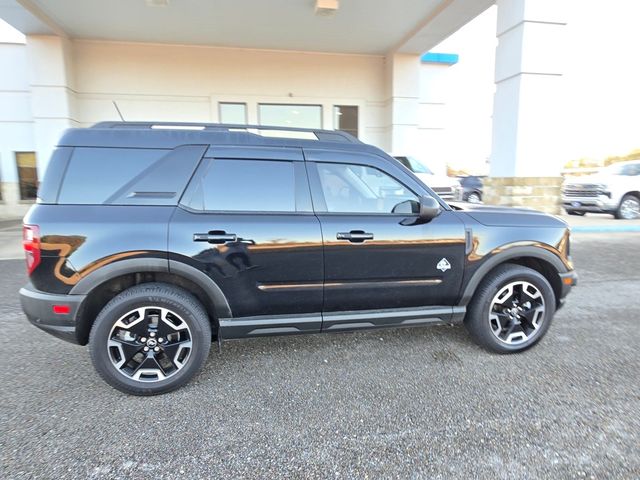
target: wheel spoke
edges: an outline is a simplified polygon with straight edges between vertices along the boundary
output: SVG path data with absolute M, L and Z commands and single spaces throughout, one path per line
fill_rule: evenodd
M 121 353 L 122 357 L 121 362 L 121 366 L 127 365 L 130 361 L 136 354 L 142 350 L 143 345 L 134 341 L 123 340 L 116 337 L 111 339 L 112 346 L 117 346 Z
M 176 356 L 181 349 L 186 348 L 190 348 L 192 343 L 191 340 L 185 340 L 181 341 L 175 342 L 164 346 L 163 349 L 165 354 L 170 361 L 175 365 L 181 364 L 182 362 L 175 362 Z
M 149 323 L 149 319 L 146 313 L 146 309 L 140 308 L 133 312 L 128 318 L 132 318 L 134 313 L 139 316 L 135 319 L 134 319 L 128 323 L 124 323 L 124 319 L 119 321 L 116 325 L 138 336 L 142 337 L 147 336 L 148 332 Z
M 141 374 L 148 373 L 157 373 L 159 377 L 166 377 L 164 370 L 153 354 L 147 354 L 146 358 L 140 364 L 135 370 L 133 376 L 139 378 Z
M 158 336 L 166 338 L 184 329 L 186 325 L 183 321 L 172 316 L 170 320 L 167 316 L 171 314 L 166 309 L 162 309 L 160 317 L 158 320 L 157 330 Z M 177 319 L 177 324 L 173 322 Z

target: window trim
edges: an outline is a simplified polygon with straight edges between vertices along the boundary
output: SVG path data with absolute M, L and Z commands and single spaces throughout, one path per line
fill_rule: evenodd
M 314 215 L 312 199 L 311 193 L 308 187 L 309 184 L 304 160 L 297 160 L 274 158 L 238 158 L 216 157 L 204 157 L 198 166 L 179 199 L 177 206 L 193 214 L 240 215 Z M 185 196 L 189 191 L 193 182 L 200 181 L 204 172 L 208 170 L 210 163 L 219 160 L 224 160 L 242 162 L 242 161 L 273 162 L 283 162 L 293 164 L 294 182 L 294 193 L 295 211 L 289 211 L 245 210 L 223 210 L 197 209 L 190 206 L 185 203 Z M 308 209 L 304 209 L 304 204 L 308 205 Z
M 389 212 L 330 212 L 328 209 L 318 170 L 318 164 L 321 163 L 336 165 L 351 165 L 372 168 L 392 178 L 419 199 L 423 196 L 418 193 L 396 177 L 390 173 L 376 166 L 365 163 L 359 163 L 320 161 L 307 161 L 309 182 L 311 188 L 313 204 L 315 212 L 323 215 L 342 216 L 366 216 L 406 218 L 411 217 L 418 217 L 420 214 L 409 214 Z

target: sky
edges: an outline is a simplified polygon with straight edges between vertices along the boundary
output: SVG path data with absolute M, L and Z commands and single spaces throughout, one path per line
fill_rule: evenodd
M 585 157 L 599 160 L 611 155 L 622 155 L 640 147 L 640 38 L 637 30 L 640 17 L 640 0 L 568 0 L 569 8 L 566 29 L 567 34 L 566 57 L 563 75 L 563 89 L 566 93 L 561 113 L 566 122 L 562 145 L 557 145 L 567 160 Z M 497 7 L 493 6 L 432 50 L 436 52 L 459 53 L 459 63 L 451 67 L 449 113 L 451 120 L 449 138 L 466 140 L 449 143 L 455 151 L 453 165 L 478 170 L 491 154 L 491 117 L 493 105 Z

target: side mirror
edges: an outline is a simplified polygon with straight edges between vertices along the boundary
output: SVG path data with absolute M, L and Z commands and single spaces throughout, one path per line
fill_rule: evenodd
M 420 200 L 419 219 L 425 222 L 429 221 L 436 217 L 441 213 L 441 209 L 440 205 L 437 200 L 430 196 L 422 196 Z

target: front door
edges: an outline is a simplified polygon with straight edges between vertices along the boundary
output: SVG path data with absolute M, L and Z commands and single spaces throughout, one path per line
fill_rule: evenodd
M 316 159 L 308 164 L 316 213 L 321 222 L 325 248 L 325 278 L 324 313 L 335 312 L 449 306 L 455 305 L 462 279 L 464 260 L 464 225 L 455 212 L 444 210 L 439 216 L 427 223 L 417 223 L 415 215 L 399 213 L 406 210 L 407 201 L 418 202 L 420 195 L 426 193 L 401 169 L 378 157 L 326 152 L 305 152 L 307 158 Z M 323 328 L 327 327 L 327 315 Z
M 295 333 L 301 329 L 308 332 L 319 331 L 321 320 L 323 268 L 322 238 L 319 221 L 313 213 L 301 149 L 242 148 L 237 150 L 226 148 L 210 149 L 192 179 L 170 224 L 169 247 L 173 259 L 192 265 L 210 277 L 221 289 L 228 302 L 233 318 L 219 320 L 225 338 L 259 334 Z

